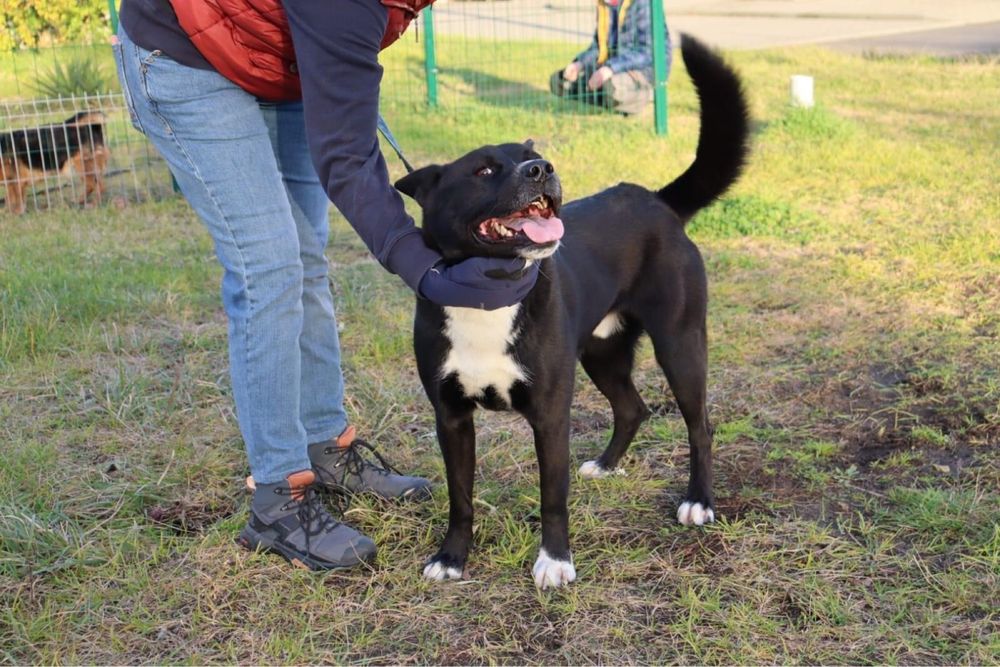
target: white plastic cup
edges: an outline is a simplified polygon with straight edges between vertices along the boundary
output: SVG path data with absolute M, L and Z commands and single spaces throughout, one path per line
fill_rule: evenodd
M 814 82 L 813 77 L 806 75 L 793 75 L 791 78 L 790 93 L 792 105 L 808 108 L 814 107 Z

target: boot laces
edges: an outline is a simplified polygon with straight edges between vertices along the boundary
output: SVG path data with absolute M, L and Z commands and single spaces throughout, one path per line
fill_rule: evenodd
M 391 474 L 402 475 L 400 471 L 392 465 L 371 444 L 357 437 L 346 447 L 331 446 L 324 449 L 324 454 L 341 454 L 341 462 L 334 467 L 341 470 L 339 475 L 323 467 L 314 465 L 314 468 L 336 482 L 338 486 L 346 487 L 346 481 L 350 475 L 363 480 L 363 474 L 366 470 L 370 470 L 381 476 L 386 476 Z M 365 450 L 377 459 L 378 464 L 372 462 L 363 455 Z
M 295 489 L 279 487 L 274 490 L 275 494 L 282 496 L 287 496 L 291 498 L 281 507 L 282 511 L 287 511 L 295 508 L 297 517 L 301 525 L 305 539 L 305 550 L 310 551 L 311 538 L 335 529 L 341 522 L 335 519 L 324 507 L 317 491 L 315 484 L 302 488 Z M 300 493 L 302 494 L 301 498 L 293 497 Z M 339 513 L 343 515 L 343 507 Z

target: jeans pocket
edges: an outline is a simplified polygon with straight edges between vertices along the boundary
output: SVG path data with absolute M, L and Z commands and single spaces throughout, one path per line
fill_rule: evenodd
M 192 99 L 203 86 L 203 76 L 215 73 L 186 66 L 176 61 L 159 49 L 149 50 L 136 46 L 137 80 L 136 94 L 144 96 L 142 101 L 147 105 L 152 116 L 162 123 L 168 132 L 173 132 L 162 109 L 169 109 L 172 105 Z
M 134 128 L 140 132 L 145 133 L 137 114 L 129 82 L 126 75 L 124 45 L 121 41 L 116 39 L 113 45 L 113 52 L 118 76 L 125 104 L 129 114 L 130 121 Z
M 163 53 L 159 48 L 151 51 L 138 47 L 137 50 L 137 56 L 141 58 L 140 69 L 144 76 L 147 74 L 151 65 L 163 55 Z

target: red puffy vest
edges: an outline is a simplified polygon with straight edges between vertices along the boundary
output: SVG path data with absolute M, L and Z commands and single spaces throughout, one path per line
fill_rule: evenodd
M 288 22 L 279 0 L 169 0 L 182 28 L 199 51 L 218 72 L 248 92 L 264 99 L 275 101 L 301 100 L 301 89 Z M 419 11 L 435 0 L 379 0 L 388 8 L 388 21 L 381 45 L 383 49 L 396 41 Z

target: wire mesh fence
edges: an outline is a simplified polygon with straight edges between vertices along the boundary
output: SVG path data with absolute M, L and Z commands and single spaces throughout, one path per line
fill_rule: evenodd
M 387 118 L 416 109 L 447 114 L 496 114 L 586 126 L 586 117 L 610 113 L 594 100 L 561 98 L 553 94 L 549 80 L 592 42 L 595 28 L 596 0 L 484 0 L 480 1 L 438 0 L 431 11 L 425 10 L 397 43 L 383 53 L 382 106 Z M 0 137 L 13 147 L 16 137 L 33 136 L 41 152 L 28 158 L 3 149 L 5 195 L 8 211 L 15 207 L 34 209 L 100 201 L 119 205 L 170 196 L 174 191 L 167 167 L 141 134 L 132 129 L 116 80 L 112 52 L 106 43 L 0 53 Z M 98 168 L 98 162 L 67 153 L 72 142 L 91 152 L 97 137 L 73 126 L 69 119 L 82 112 L 100 114 L 100 139 L 106 152 L 102 174 L 80 173 Z M 71 63 L 77 63 L 76 71 L 84 71 L 95 94 L 59 97 L 59 75 Z M 629 123 L 665 124 L 665 97 Z M 622 0 L 623 7 L 632 2 L 657 6 L 662 0 Z M 100 197 L 86 196 L 90 187 L 103 189 Z M 49 156 L 46 162 L 43 137 L 48 136 Z M 405 129 L 398 137 L 406 143 Z M 665 80 L 658 83 L 665 95 Z
M 594 25 L 594 4 L 585 0 L 569 0 L 557 5 L 526 0 L 500 0 L 477 2 L 447 0 L 435 4 L 431 12 L 425 11 L 419 22 L 400 39 L 402 43 L 385 52 L 383 57 L 392 103 L 421 101 L 457 109 L 471 103 L 549 109 L 555 105 L 548 84 L 550 74 L 564 66 L 591 41 Z M 429 63 L 428 53 L 434 53 L 434 62 Z
M 593 42 L 597 19 L 596 0 L 489 0 L 481 1 L 439 0 L 414 23 L 414 27 L 382 55 L 386 71 L 384 102 L 389 105 L 423 103 L 449 109 L 458 109 L 474 105 L 535 110 L 544 112 L 603 113 L 604 109 L 586 96 L 571 100 L 554 96 L 550 83 L 553 74 L 566 66 Z M 629 21 L 630 5 L 656 9 L 651 12 L 663 28 L 662 0 L 620 0 L 622 23 Z M 652 55 L 669 50 L 669 35 L 651 35 L 652 42 L 644 46 Z M 654 116 L 652 106 L 647 120 L 652 124 Z
M 107 93 L 87 96 L 0 101 L 0 180 L 5 188 L 3 202 L 7 211 L 13 213 L 67 206 L 109 204 L 118 206 L 162 197 L 172 193 L 171 179 L 165 164 L 141 134 L 133 130 L 120 93 Z

